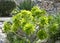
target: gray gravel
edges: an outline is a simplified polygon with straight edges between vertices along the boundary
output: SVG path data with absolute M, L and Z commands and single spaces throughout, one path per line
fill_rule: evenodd
M 5 43 L 6 37 L 7 36 L 3 33 L 2 32 L 1 28 L 0 30 L 0 43 Z
M 0 23 L 0 43 L 5 43 L 6 38 L 6 34 L 2 32 L 3 23 L 1 21 Z

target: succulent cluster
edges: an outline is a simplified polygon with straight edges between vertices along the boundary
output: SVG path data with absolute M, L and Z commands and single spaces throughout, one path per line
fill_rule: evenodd
M 16 40 L 17 42 L 16 43 L 35 43 L 38 40 L 48 39 L 50 37 L 50 35 L 56 34 L 59 29 L 59 25 L 58 22 L 56 21 L 58 19 L 53 16 L 50 15 L 50 16 L 49 15 L 47 16 L 46 11 L 38 8 L 37 6 L 35 6 L 31 9 L 31 11 L 28 11 L 28 10 L 22 10 L 21 11 L 12 17 L 12 22 L 5 22 L 5 24 L 4 24 L 4 31 L 7 35 L 11 33 L 13 33 L 15 37 L 13 38 L 13 40 Z M 15 43 L 15 41 L 12 41 L 13 43 Z M 36 27 L 38 27 L 37 29 Z M 19 41 L 18 39 L 20 39 Z M 17 37 L 17 36 L 19 36 Z M 17 38 L 15 39 L 15 38 Z M 21 41 L 22 40 L 22 42 Z M 25 41 L 23 42 L 23 41 Z M 53 20 L 54 20 L 54 21 Z M 8 36 L 7 37 L 8 37 Z M 18 40 L 18 41 L 17 40 Z M 20 42 L 19 42 L 20 41 Z

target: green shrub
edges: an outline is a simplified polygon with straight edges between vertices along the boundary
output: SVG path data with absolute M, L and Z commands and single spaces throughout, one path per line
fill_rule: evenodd
M 16 6 L 15 2 L 11 1 L 0 1 L 0 16 L 4 16 L 2 17 L 6 16 L 10 16 L 11 11 L 16 7 Z
M 51 35 L 53 35 L 56 34 L 58 32 L 59 26 L 58 22 L 56 20 L 54 16 L 46 16 L 46 11 L 41 9 L 40 9 L 39 8 L 35 6 L 35 7 L 33 7 L 31 11 L 27 11 L 27 10 L 22 10 L 14 16 L 12 17 L 12 21 L 11 24 L 7 22 L 7 23 L 4 24 L 4 31 L 8 36 L 7 35 L 8 39 L 10 42 L 13 42 L 13 43 L 34 43 L 39 40 L 49 39 Z M 11 35 L 11 37 L 9 35 Z M 37 10 L 37 11 L 34 11 Z M 12 33 L 12 34 L 9 34 Z M 36 8 L 38 8 L 36 9 Z M 15 37 L 14 37 L 15 36 Z M 13 38 L 13 39 L 12 38 Z M 11 41 L 12 40 L 12 41 Z

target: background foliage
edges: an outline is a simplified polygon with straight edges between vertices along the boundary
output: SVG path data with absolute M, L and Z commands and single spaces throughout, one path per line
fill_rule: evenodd
M 25 1 L 21 2 L 19 6 L 18 5 L 19 9 L 27 10 L 31 10 L 31 9 L 35 4 L 35 2 L 30 0 L 23 0 Z
M 33 1 L 31 0 L 24 0 L 22 3 L 21 1 L 19 5 L 17 5 L 17 6 L 11 13 L 14 15 L 18 13 L 19 12 L 21 11 L 19 10 L 31 10 L 33 7 L 34 6 L 37 4 Z
M 16 5 L 14 1 L 0 1 L 0 16 L 4 17 L 5 16 L 10 16 L 11 11 L 16 7 Z

